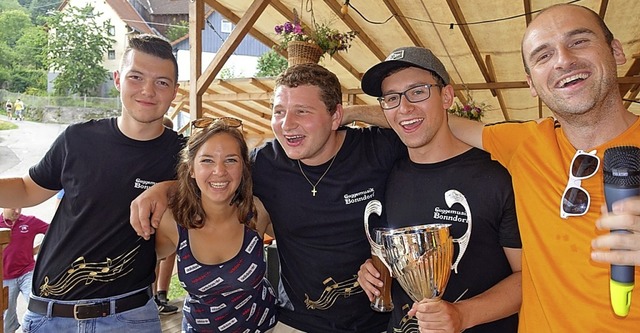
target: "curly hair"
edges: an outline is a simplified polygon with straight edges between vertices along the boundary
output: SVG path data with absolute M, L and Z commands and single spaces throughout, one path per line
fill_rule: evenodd
M 277 78 L 275 83 L 276 87 L 283 86 L 294 88 L 303 85 L 308 85 L 317 86 L 321 91 L 321 97 L 329 113 L 333 115 L 337 109 L 337 105 L 342 103 L 342 96 L 341 85 L 336 75 L 325 68 L 317 64 L 309 63 L 311 64 L 301 64 L 289 67 Z
M 178 177 L 177 181 L 178 185 L 176 191 L 169 202 L 169 206 L 172 210 L 178 225 L 188 229 L 203 228 L 206 215 L 202 205 L 201 191 L 191 173 L 194 167 L 196 153 L 210 138 L 216 135 L 225 133 L 233 137 L 237 142 L 240 148 L 242 161 L 242 179 L 229 205 L 237 205 L 238 221 L 255 230 L 255 223 L 257 216 L 257 211 L 253 202 L 252 181 L 248 153 L 248 147 L 242 133 L 238 128 L 232 127 L 221 121 L 213 121 L 209 126 L 193 133 L 180 154 L 180 159 L 177 169 Z

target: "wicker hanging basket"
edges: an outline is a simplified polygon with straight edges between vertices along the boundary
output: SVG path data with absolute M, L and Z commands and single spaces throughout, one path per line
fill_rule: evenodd
M 288 65 L 289 67 L 300 64 L 311 63 L 318 63 L 320 59 L 324 52 L 317 44 L 313 43 L 297 41 L 293 41 L 288 44 L 287 50 L 288 54 Z

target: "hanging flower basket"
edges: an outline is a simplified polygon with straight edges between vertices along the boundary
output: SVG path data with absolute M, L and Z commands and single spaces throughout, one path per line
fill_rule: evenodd
M 287 46 L 288 58 L 288 65 L 289 67 L 300 64 L 311 63 L 318 63 L 324 52 L 317 44 L 303 41 L 290 41 Z

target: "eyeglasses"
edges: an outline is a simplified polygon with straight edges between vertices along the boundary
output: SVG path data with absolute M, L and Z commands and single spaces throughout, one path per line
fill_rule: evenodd
M 377 98 L 382 108 L 386 110 L 395 108 L 399 106 L 401 101 L 401 97 L 404 96 L 409 102 L 414 103 L 420 102 L 426 100 L 430 97 L 430 91 L 431 87 L 435 86 L 440 87 L 444 86 L 437 84 L 424 84 L 418 86 L 412 87 L 400 93 L 390 93 Z
M 223 117 L 217 118 L 205 117 L 201 118 L 191 121 L 191 132 L 195 128 L 201 129 L 209 127 L 213 123 L 221 122 L 226 125 L 233 128 L 241 128 L 241 131 L 243 131 L 243 127 L 242 120 L 232 117 Z
M 589 152 L 578 150 L 574 156 L 571 163 L 568 182 L 562 197 L 560 207 L 560 217 L 565 219 L 571 216 L 580 216 L 584 215 L 588 212 L 590 204 L 590 195 L 581 185 L 582 180 L 592 177 L 597 171 L 600 164 L 600 160 L 596 155 L 596 149 Z

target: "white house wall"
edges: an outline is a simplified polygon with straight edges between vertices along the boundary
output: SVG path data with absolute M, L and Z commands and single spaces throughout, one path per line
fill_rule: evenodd
M 234 77 L 255 77 L 258 58 L 254 56 L 232 55 L 227 61 L 222 69 L 227 69 L 231 71 Z M 177 50 L 178 69 L 179 71 L 178 81 L 189 81 L 190 77 L 190 56 L 188 50 Z M 202 66 L 203 72 L 209 65 L 215 56 L 215 53 L 207 52 L 202 52 Z

